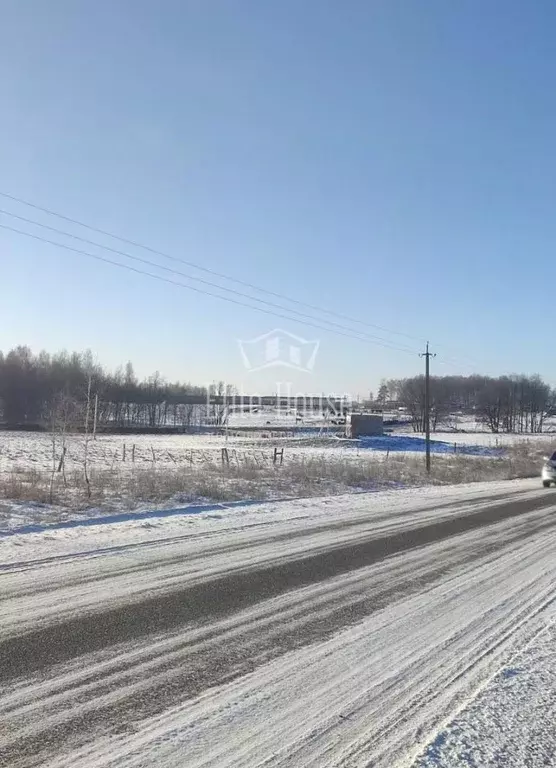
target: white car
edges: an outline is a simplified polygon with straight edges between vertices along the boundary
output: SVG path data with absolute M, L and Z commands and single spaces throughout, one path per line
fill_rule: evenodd
M 556 450 L 551 457 L 544 457 L 544 462 L 542 470 L 542 482 L 544 487 L 547 488 L 553 483 L 556 485 Z

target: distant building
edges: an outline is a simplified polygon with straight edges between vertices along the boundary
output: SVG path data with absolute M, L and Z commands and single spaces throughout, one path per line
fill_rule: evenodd
M 348 417 L 346 425 L 347 436 L 353 438 L 369 436 L 382 436 L 384 432 L 383 414 L 351 413 Z

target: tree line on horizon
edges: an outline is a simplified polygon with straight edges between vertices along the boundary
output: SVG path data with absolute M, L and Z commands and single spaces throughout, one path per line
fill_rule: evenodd
M 27 346 L 19 346 L 4 354 L 0 350 L 0 422 L 14 427 L 41 426 L 49 428 L 55 421 L 81 428 L 90 415 L 94 400 L 98 424 L 131 429 L 175 427 L 187 428 L 204 423 L 220 423 L 222 407 L 184 403 L 188 395 L 230 394 L 230 387 L 221 382 L 204 387 L 185 382 L 167 382 L 158 372 L 142 379 L 137 378 L 131 362 L 113 372 L 108 371 L 95 361 L 91 352 L 33 353 Z M 432 430 L 448 423 L 457 428 L 457 413 L 471 415 L 493 432 L 542 432 L 548 416 L 556 414 L 556 391 L 537 374 L 491 377 L 474 374 L 470 376 L 432 376 L 430 382 L 430 414 Z M 405 408 L 415 431 L 423 431 L 425 407 L 425 380 L 423 375 L 410 378 L 383 380 L 376 401 L 383 404 L 394 400 Z
M 207 396 L 207 388 L 181 382 L 169 383 L 157 372 L 143 379 L 137 377 L 131 362 L 113 372 L 108 371 L 95 361 L 90 351 L 82 353 L 64 351 L 54 354 L 43 351 L 35 355 L 27 346 L 18 346 L 6 354 L 0 353 L 0 422 L 12 426 L 49 426 L 54 422 L 62 421 L 72 427 L 83 427 L 87 401 L 91 420 L 93 403 L 97 411 L 98 423 L 125 428 L 161 428 L 165 426 L 191 426 L 204 416 L 209 416 L 207 406 L 195 406 L 178 401 L 188 395 Z M 220 394 L 224 384 L 216 384 L 210 387 Z
M 430 381 L 430 417 L 431 429 L 435 430 L 442 425 L 458 429 L 458 415 L 471 416 L 494 433 L 504 432 L 513 433 L 542 433 L 547 418 L 556 414 L 556 391 L 538 375 L 513 374 L 494 377 L 474 374 L 469 376 L 431 376 Z M 384 380 L 378 394 L 378 400 L 388 398 L 396 401 L 406 408 L 415 432 L 424 431 L 425 401 L 425 377 L 420 375 L 411 378 Z

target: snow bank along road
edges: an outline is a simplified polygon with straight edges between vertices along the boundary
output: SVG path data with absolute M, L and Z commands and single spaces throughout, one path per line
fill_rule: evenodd
M 0 762 L 1 766 L 202 768 L 409 766 L 443 727 L 471 699 L 482 685 L 547 623 L 556 600 L 556 494 L 538 489 L 538 482 L 525 482 L 319 499 L 263 505 L 192 519 L 184 517 L 13 536 L 0 540 Z

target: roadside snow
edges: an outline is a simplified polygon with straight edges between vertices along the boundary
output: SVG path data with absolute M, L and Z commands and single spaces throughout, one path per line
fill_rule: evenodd
M 119 516 L 110 523 L 110 518 L 83 519 L 61 524 L 46 525 L 36 530 L 14 529 L 0 536 L 0 570 L 11 562 L 34 558 L 87 554 L 104 549 L 145 542 L 169 541 L 173 537 L 184 539 L 189 538 L 196 548 L 198 538 L 224 537 L 231 544 L 234 536 L 250 530 L 253 535 L 265 537 L 276 528 L 292 532 L 314 525 L 341 523 L 358 519 L 374 526 L 383 525 L 394 526 L 416 521 L 415 515 L 437 519 L 454 514 L 454 507 L 444 505 L 468 505 L 480 502 L 485 505 L 503 495 L 533 496 L 539 492 L 539 480 L 516 480 L 508 482 L 487 482 L 445 486 L 437 486 L 323 497 L 252 503 L 206 505 L 202 507 L 190 506 L 168 510 L 151 510 Z
M 516 655 L 509 665 L 505 666 L 468 707 L 441 732 L 414 765 L 414 768 L 484 768 L 505 766 L 503 768 L 537 768 L 556 765 L 556 626 L 551 622 L 524 650 Z

